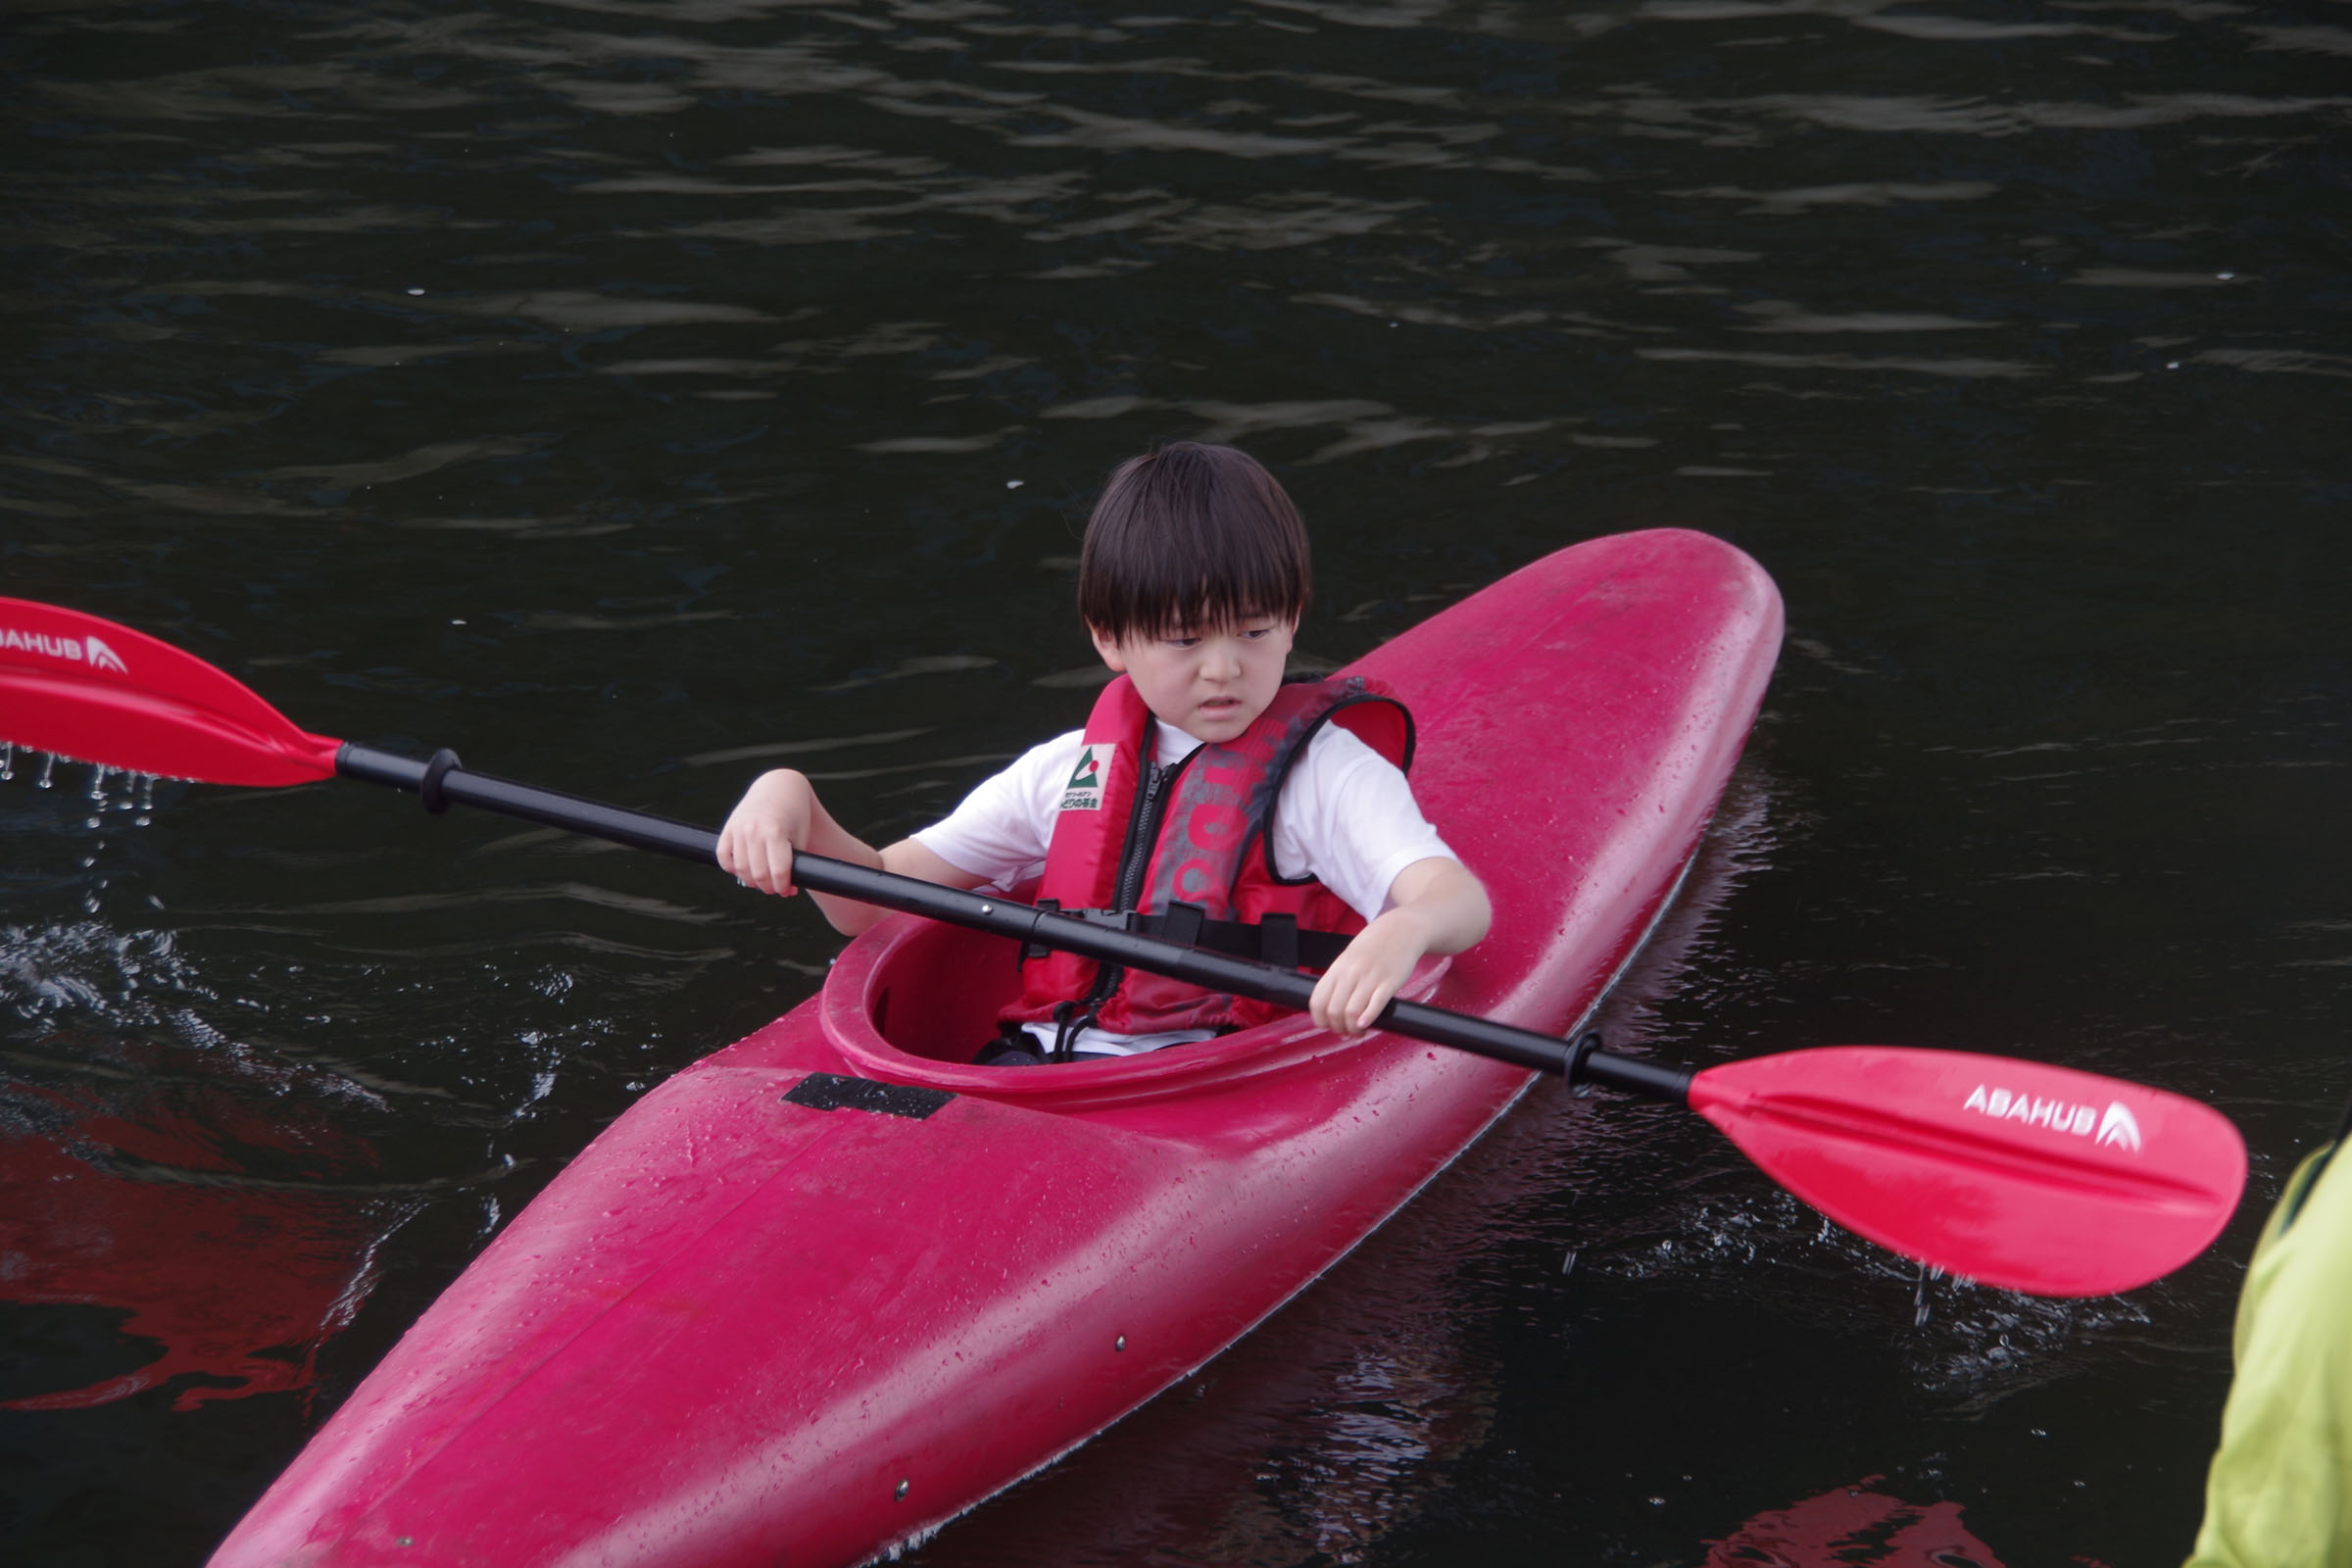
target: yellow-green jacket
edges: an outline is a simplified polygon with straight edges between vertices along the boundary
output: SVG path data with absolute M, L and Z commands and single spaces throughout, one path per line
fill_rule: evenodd
M 2333 1159 L 2333 1145 L 2309 1156 L 2295 1172 L 2257 1245 L 2240 1300 L 2234 1335 L 2235 1377 L 2224 1413 L 2221 1443 L 2210 1469 L 2205 1519 L 2186 1568 L 2352 1568 L 2352 1147 Z

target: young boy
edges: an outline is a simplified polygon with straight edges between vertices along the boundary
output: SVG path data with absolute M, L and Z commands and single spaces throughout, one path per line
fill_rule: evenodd
M 788 896 L 798 849 L 958 888 L 1027 886 L 1066 910 L 1132 911 L 1142 929 L 1287 964 L 1327 962 L 1309 1008 L 1317 1026 L 1352 1035 L 1370 1026 L 1425 954 L 1456 954 L 1484 937 L 1491 915 L 1485 892 L 1424 819 L 1402 776 L 1411 728 L 1400 708 L 1362 682 L 1283 683 L 1284 666 L 1311 589 L 1306 532 L 1289 498 L 1262 466 L 1231 448 L 1180 442 L 1121 465 L 1100 497 L 1082 544 L 1078 607 L 1098 652 L 1114 676 L 1085 728 L 1049 740 L 980 786 L 944 821 L 877 852 L 833 821 L 801 772 L 764 773 L 729 816 L 718 841 L 719 865 L 750 886 Z M 1204 1038 L 1271 1016 L 1272 1008 L 1056 954 L 1024 962 L 1024 995 L 1004 1015 L 1005 1042 L 980 1058 L 1004 1063 L 1128 1054 Z M 882 917 L 882 909 L 817 894 L 820 909 L 838 931 L 855 935 Z M 1354 723 L 1394 754 L 1385 757 L 1348 727 Z

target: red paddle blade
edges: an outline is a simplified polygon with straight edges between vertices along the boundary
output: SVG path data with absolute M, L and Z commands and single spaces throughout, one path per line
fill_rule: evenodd
M 138 772 L 229 784 L 275 786 L 332 777 L 338 741 L 303 732 L 247 688 L 216 667 L 138 631 L 77 611 L 0 597 L 0 742 Z
M 1903 1255 L 1995 1286 L 2045 1296 L 2087 1297 L 2130 1290 L 2165 1274 L 2204 1250 L 2235 1210 L 2248 1169 L 2243 1143 L 2231 1122 L 2211 1107 L 2178 1095 L 2084 1072 L 1984 1054 L 1878 1047 L 1829 1047 L 1740 1060 L 1704 1070 L 1692 1081 L 1689 1102 L 1784 1186 L 1839 1224 Z

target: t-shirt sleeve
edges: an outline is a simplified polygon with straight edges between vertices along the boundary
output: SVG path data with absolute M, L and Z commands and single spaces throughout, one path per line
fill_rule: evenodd
M 1072 731 L 1031 749 L 1004 769 L 980 783 L 945 819 L 912 835 L 913 839 L 951 864 L 997 887 L 1009 888 L 1042 873 L 1058 791 L 1075 765 L 1084 732 Z
M 1272 848 L 1274 867 L 1283 876 L 1313 875 L 1368 921 L 1386 909 L 1390 886 L 1406 866 L 1428 858 L 1458 858 L 1423 815 L 1403 772 L 1349 731 L 1329 723 L 1318 733 L 1285 784 L 1277 808 Z

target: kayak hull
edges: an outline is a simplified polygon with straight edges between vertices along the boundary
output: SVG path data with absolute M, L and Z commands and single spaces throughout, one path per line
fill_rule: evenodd
M 515 1219 L 355 1392 L 213 1558 L 218 1568 L 385 1564 L 742 1568 L 859 1562 L 923 1534 L 1069 1449 L 1216 1355 L 1353 1247 L 1472 1142 L 1530 1083 L 1527 1071 L 1383 1033 L 1346 1042 L 1298 1018 L 1141 1058 L 1042 1068 L 981 1068 L 968 1061 L 1017 976 L 1004 941 L 894 916 L 851 944 L 809 1003 L 646 1095 Z M 1578 545 L 1524 569 L 1351 665 L 1399 689 L 1422 727 L 1415 793 L 1494 900 L 1494 932 L 1474 951 L 1417 972 L 1408 995 L 1527 1027 L 1559 1030 L 1588 1014 L 1670 898 L 1756 712 L 1782 631 L 1778 594 L 1752 561 L 1707 536 L 1665 529 Z

